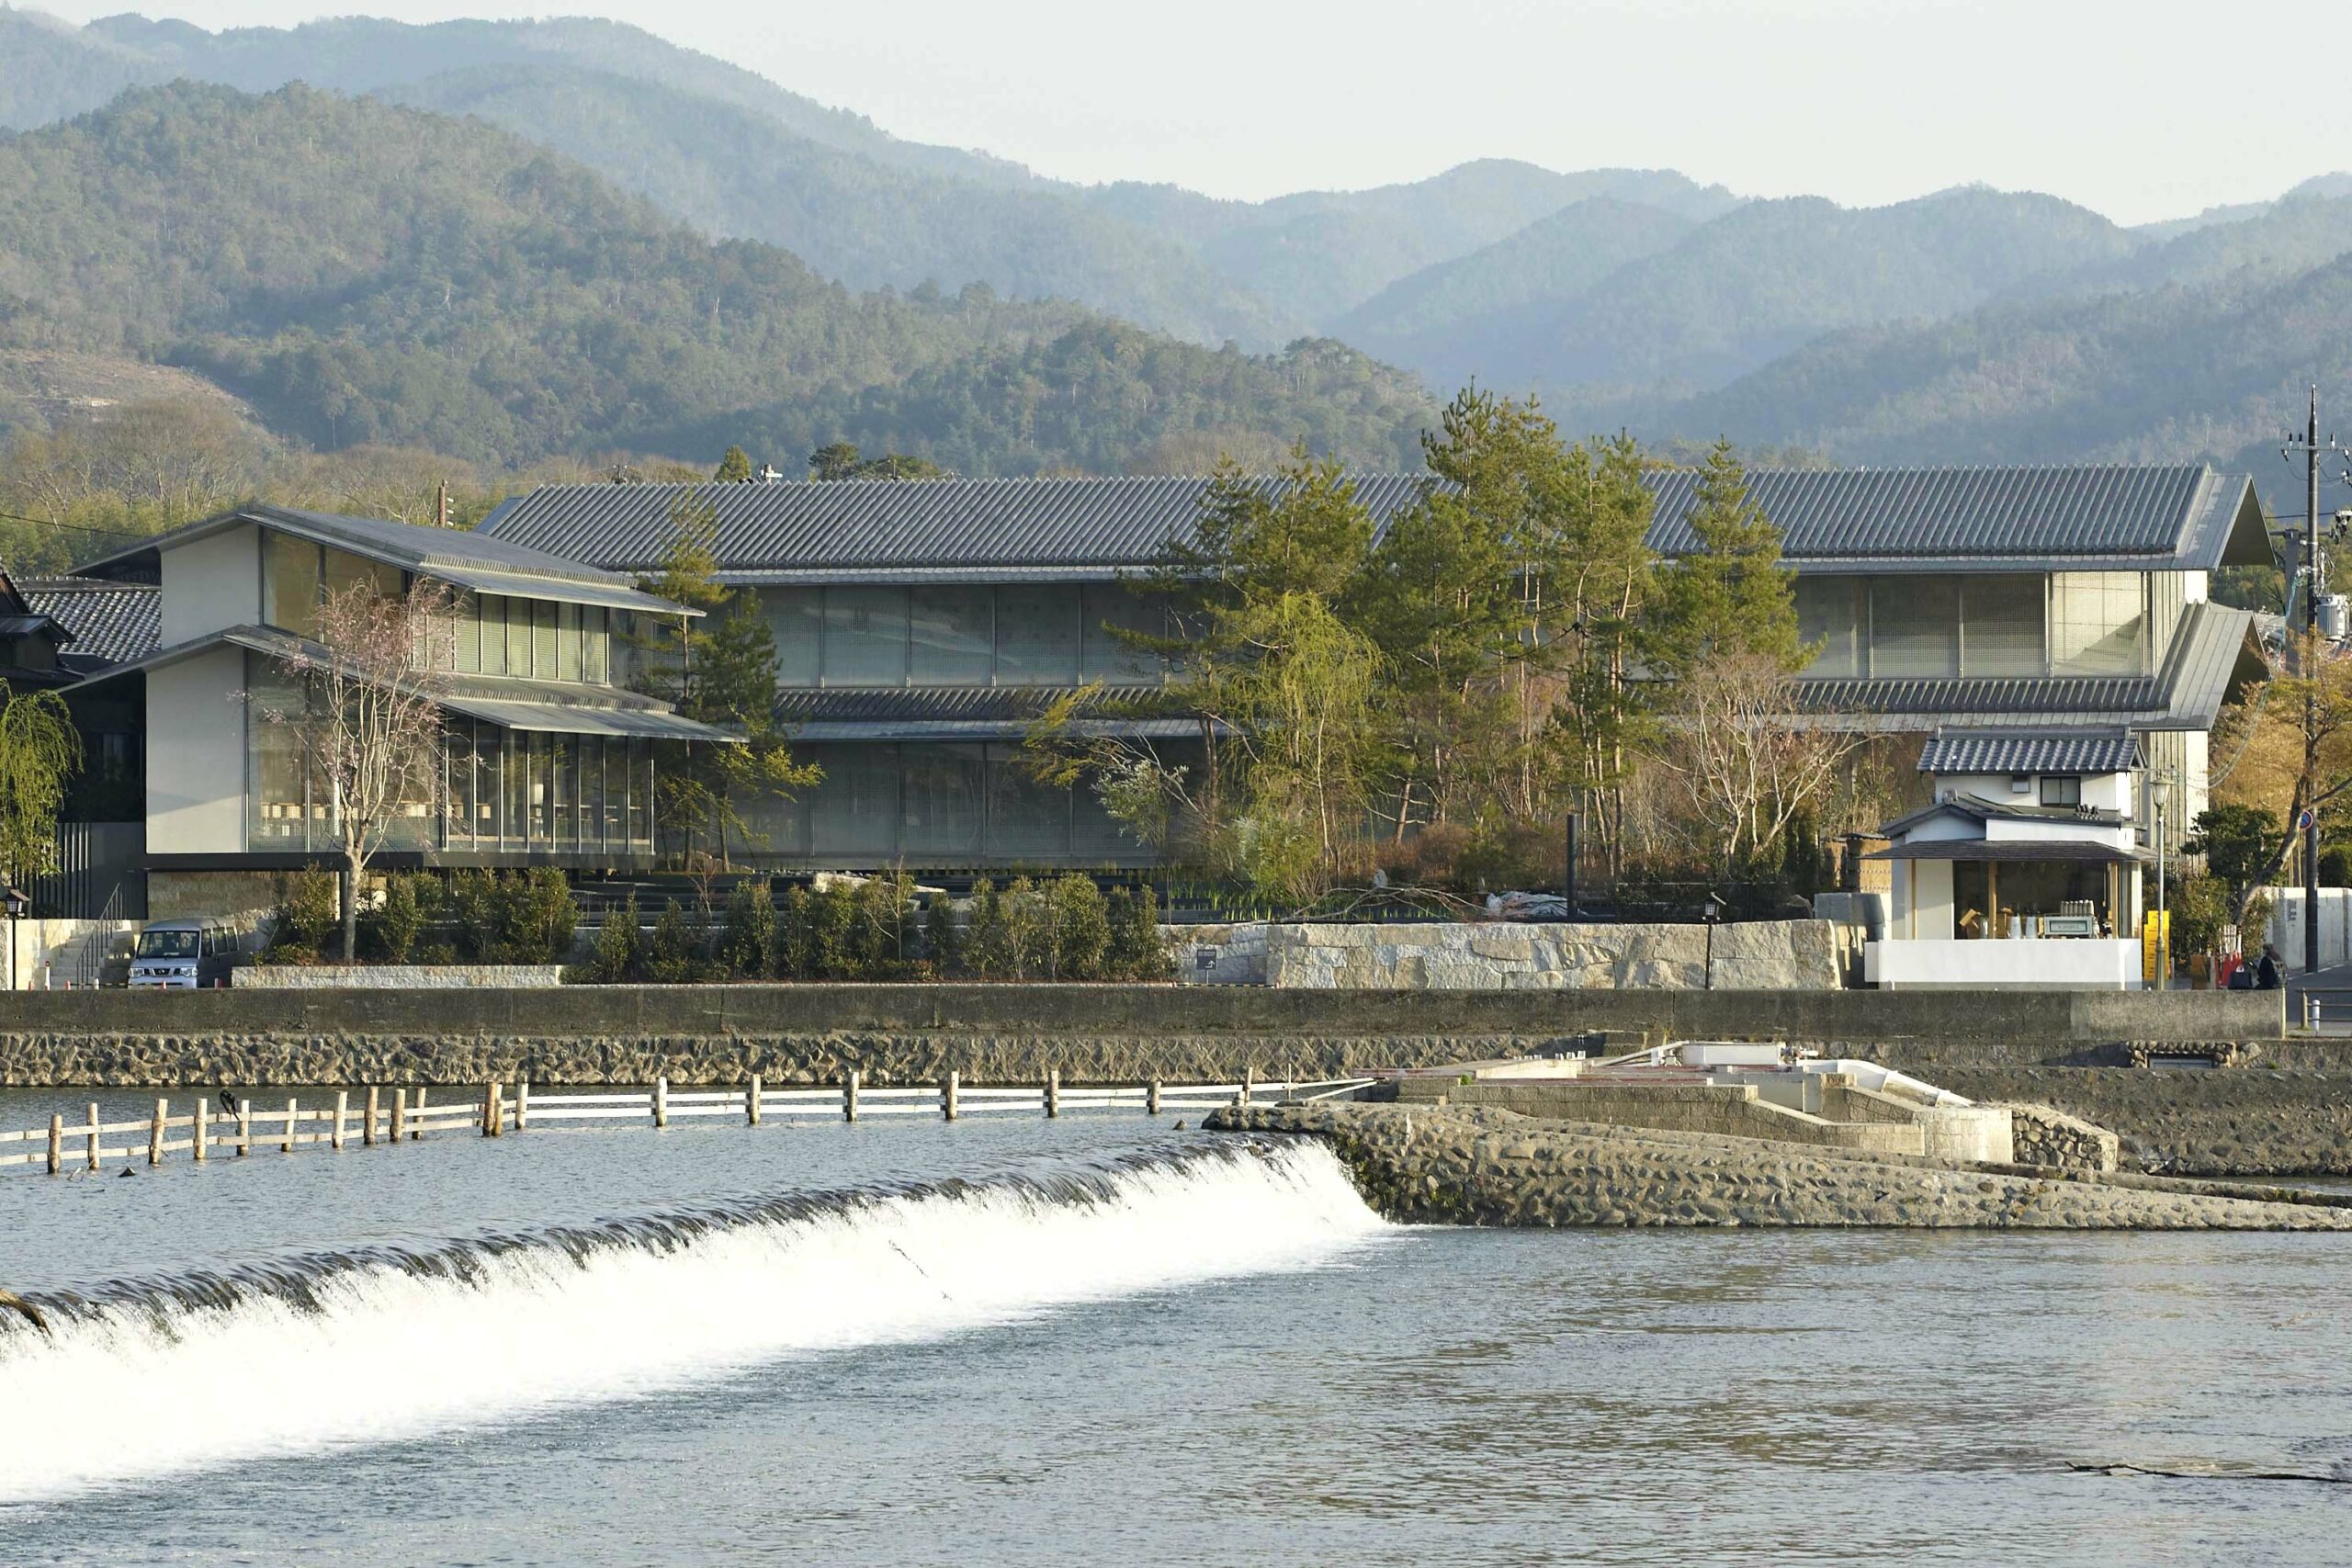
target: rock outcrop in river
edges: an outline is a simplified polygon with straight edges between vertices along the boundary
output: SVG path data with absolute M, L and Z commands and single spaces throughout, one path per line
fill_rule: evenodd
M 2234 1196 L 2144 1178 L 2111 1180 L 1951 1166 L 1757 1139 L 1535 1120 L 1493 1107 L 1310 1102 L 1229 1106 L 1212 1113 L 1204 1125 L 1215 1130 L 1303 1134 L 1326 1139 L 1347 1164 L 1370 1203 L 1398 1221 L 1521 1226 L 1857 1226 L 1986 1228 L 2352 1230 L 2352 1208 Z

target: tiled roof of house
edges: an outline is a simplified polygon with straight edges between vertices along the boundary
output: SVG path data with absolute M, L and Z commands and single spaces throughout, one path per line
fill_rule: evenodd
M 62 654 L 68 663 L 87 670 L 139 659 L 154 650 L 160 642 L 160 592 L 153 585 L 72 576 L 23 578 L 17 585 L 29 606 L 62 625 L 74 638 Z
M 2140 744 L 2129 731 L 2120 727 L 2042 729 L 1939 728 L 1925 744 L 1917 768 L 1921 772 L 1951 774 L 2106 773 L 2126 772 L 2140 764 Z

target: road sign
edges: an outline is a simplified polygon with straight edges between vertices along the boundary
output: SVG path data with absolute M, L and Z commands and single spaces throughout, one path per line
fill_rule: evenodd
M 2300 832 L 2308 831 L 2313 824 L 2314 816 L 2312 810 L 2307 808 L 2299 815 L 2296 823 L 2296 830 Z

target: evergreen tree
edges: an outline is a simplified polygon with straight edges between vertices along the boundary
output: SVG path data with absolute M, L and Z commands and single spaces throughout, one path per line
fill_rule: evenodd
M 1679 675 L 1711 660 L 1747 655 L 1760 657 L 1792 675 L 1803 670 L 1815 651 L 1801 641 L 1794 603 L 1794 574 L 1781 562 L 1781 535 L 1751 497 L 1743 467 L 1729 442 L 1718 440 L 1698 470 L 1695 502 L 1688 519 L 1696 549 L 1679 558 L 1667 575 L 1666 613 L 1655 646 L 1654 661 L 1663 670 Z
M 608 908 L 597 933 L 593 968 L 598 981 L 616 985 L 639 977 L 642 963 L 642 944 L 639 926 L 640 917 L 634 892 L 617 908 Z
M 777 918 L 769 884 L 763 877 L 744 877 L 730 890 L 723 933 L 723 959 L 730 974 L 757 979 L 766 976 L 776 937 Z
M 811 893 L 806 885 L 796 884 L 787 889 L 780 904 L 774 971 L 780 979 L 804 982 L 816 976 L 814 951 L 814 919 Z
M 953 901 L 945 892 L 933 892 L 927 901 L 924 915 L 924 946 L 925 957 L 935 978 L 948 978 L 956 972 L 960 956 Z
M 753 471 L 748 454 L 739 446 L 729 446 L 712 477 L 715 483 L 749 483 L 753 478 Z
M 650 978 L 659 984 L 682 984 L 695 979 L 694 941 L 684 908 L 675 897 L 665 899 L 664 908 L 655 922 L 645 965 Z

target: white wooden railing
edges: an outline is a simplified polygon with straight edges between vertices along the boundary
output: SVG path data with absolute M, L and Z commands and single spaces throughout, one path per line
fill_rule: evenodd
M 648 1089 L 620 1091 L 541 1090 L 494 1083 L 435 1103 L 430 1088 L 366 1088 L 356 1104 L 352 1090 L 334 1090 L 332 1108 L 288 1096 L 282 1106 L 240 1098 L 231 1110 L 200 1099 L 187 1113 L 174 1113 L 170 1099 L 157 1099 L 150 1117 L 106 1122 L 94 1102 L 81 1120 L 53 1113 L 46 1128 L 0 1132 L 0 1167 L 40 1167 L 51 1175 L 100 1169 L 110 1159 L 161 1165 L 168 1155 L 184 1152 L 201 1164 L 217 1152 L 242 1158 L 260 1149 L 324 1145 L 332 1149 L 418 1141 L 429 1134 L 462 1132 L 495 1138 L 559 1122 L 634 1122 L 663 1129 L 678 1119 L 737 1118 L 754 1127 L 773 1117 L 835 1117 L 853 1122 L 878 1116 L 1062 1115 L 1073 1111 L 1132 1111 L 1150 1115 L 1207 1111 L 1256 1099 L 1310 1100 L 1350 1096 L 1372 1083 L 1367 1078 L 1260 1082 L 1251 1074 L 1236 1083 L 1064 1087 L 1057 1071 L 1035 1085 L 964 1085 L 956 1072 L 931 1086 L 866 1086 L 854 1071 L 837 1085 L 770 1089 L 756 1075 L 741 1089 L 673 1089 L 663 1077 Z M 143 1134 L 138 1141 L 107 1142 Z

